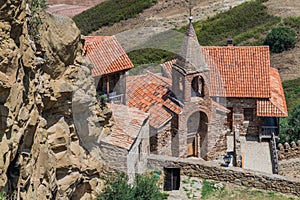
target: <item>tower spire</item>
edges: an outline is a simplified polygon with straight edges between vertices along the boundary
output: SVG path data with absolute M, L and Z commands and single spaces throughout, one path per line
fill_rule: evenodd
M 189 19 L 189 23 L 181 49 L 176 61 L 176 65 L 185 73 L 192 73 L 196 72 L 205 71 L 206 67 L 204 57 L 202 54 L 202 51 L 200 45 L 198 41 L 197 36 L 192 23 L 193 18 L 192 15 L 192 5 L 191 0 L 189 2 L 189 15 L 190 13 Z

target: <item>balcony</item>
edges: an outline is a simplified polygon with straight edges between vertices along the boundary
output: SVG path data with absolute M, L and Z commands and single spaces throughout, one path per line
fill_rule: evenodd
M 273 132 L 276 138 L 277 138 L 279 134 L 279 130 L 277 126 L 261 126 L 259 136 L 259 140 L 261 141 L 263 139 L 271 139 L 272 137 Z
M 109 98 L 108 99 L 106 94 L 98 95 L 98 99 L 101 101 L 102 101 L 114 104 L 123 104 L 124 98 L 124 94 L 118 94 L 117 96 L 116 92 L 113 92 L 109 94 Z

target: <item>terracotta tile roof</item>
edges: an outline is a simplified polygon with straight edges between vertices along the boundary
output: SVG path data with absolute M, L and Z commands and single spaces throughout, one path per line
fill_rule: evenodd
M 176 59 L 173 59 L 173 60 L 165 62 L 166 63 L 161 64 L 163 75 L 163 76 L 171 79 L 172 77 L 172 66 L 176 61 Z
M 266 98 L 270 97 L 270 60 L 269 47 L 265 46 L 253 47 L 235 47 L 231 46 L 225 47 L 215 47 L 211 46 L 209 47 L 203 47 L 203 53 L 211 71 L 211 89 L 210 87 L 211 96 L 216 96 L 217 94 L 221 96 L 232 97 Z M 224 86 L 224 92 L 216 90 L 216 89 L 220 83 L 216 82 L 218 76 L 221 77 L 222 83 Z
M 149 124 L 154 127 L 157 128 L 168 120 L 171 119 L 172 115 L 181 113 L 181 108 L 177 104 L 170 100 L 171 91 L 169 89 L 170 84 L 171 80 L 154 74 L 149 72 L 144 75 L 128 77 L 127 82 L 127 105 L 130 107 L 134 107 L 146 112 L 150 113 L 150 120 Z
M 270 60 L 269 49 L 267 46 L 253 47 L 219 47 L 209 46 L 207 47 L 202 47 L 202 51 L 210 70 L 210 95 L 213 96 L 239 97 L 260 98 L 266 98 L 270 97 Z M 163 70 L 167 73 L 166 77 L 170 76 L 172 65 L 176 62 L 173 60 L 166 63 L 162 64 Z
M 138 136 L 143 125 L 148 118 L 149 114 L 135 108 L 130 108 L 124 105 L 110 104 L 108 104 L 108 107 L 112 110 L 115 123 L 116 124 L 112 127 L 112 131 L 111 134 L 101 140 L 104 142 L 129 150 Z
M 162 125 L 168 122 L 173 116 L 173 115 L 162 107 L 158 105 L 153 105 L 150 109 L 149 111 L 150 115 L 149 123 L 152 127 L 157 128 L 158 128 Z
M 271 68 L 270 72 L 271 90 L 271 97 L 268 99 L 263 99 L 257 100 L 257 115 L 259 116 L 280 117 L 287 117 L 288 113 L 286 103 L 282 86 L 279 74 L 277 69 Z
M 86 36 L 85 39 L 86 39 L 84 47 L 83 54 L 91 61 L 94 66 L 92 73 L 93 76 L 99 76 L 129 69 L 133 68 L 133 64 L 117 40 L 115 36 Z

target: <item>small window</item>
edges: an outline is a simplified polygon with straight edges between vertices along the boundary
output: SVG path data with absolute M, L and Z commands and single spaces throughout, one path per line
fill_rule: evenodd
M 165 168 L 164 171 L 165 173 L 164 188 L 165 191 L 179 190 L 180 186 L 180 169 L 178 168 Z
M 141 160 L 142 146 L 142 140 L 138 146 L 138 160 L 140 161 Z
M 254 109 L 252 108 L 244 108 L 244 121 L 253 121 Z

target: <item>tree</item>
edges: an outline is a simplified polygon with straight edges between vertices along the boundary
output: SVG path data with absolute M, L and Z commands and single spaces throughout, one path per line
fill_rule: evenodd
M 286 142 L 290 143 L 291 141 L 295 141 L 295 142 L 300 139 L 300 102 L 293 110 L 290 114 L 291 115 L 287 118 L 283 120 L 282 120 L 280 132 L 280 141 L 278 141 L 282 143 Z
M 292 28 L 286 27 L 279 27 L 277 28 L 273 28 L 271 32 L 271 33 L 268 34 L 264 42 L 265 45 L 269 45 L 272 53 L 280 53 L 286 50 L 290 49 L 294 47 L 296 43 L 296 33 Z
M 152 175 L 141 175 L 137 174 L 133 185 L 128 184 L 128 176 L 122 172 L 111 174 L 105 178 L 105 187 L 103 191 L 99 194 L 97 200 L 162 200 L 167 199 L 167 194 L 161 192 L 159 187 L 157 184 L 158 180 Z

